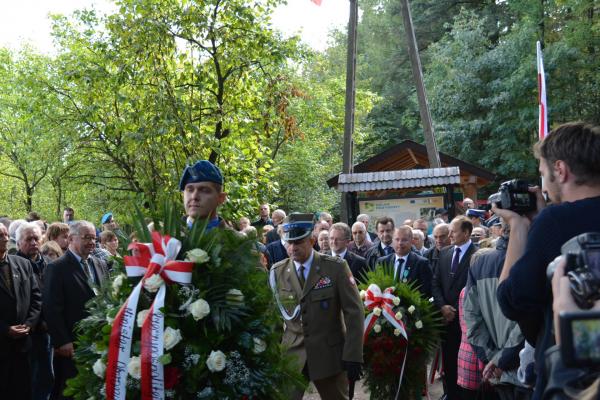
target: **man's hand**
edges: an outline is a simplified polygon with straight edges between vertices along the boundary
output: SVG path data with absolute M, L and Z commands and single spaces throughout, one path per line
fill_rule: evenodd
M 348 380 L 349 382 L 358 381 L 361 377 L 361 363 L 357 362 L 343 361 L 343 367 L 345 371 L 346 369 Z
M 447 323 L 451 322 L 455 319 L 457 310 L 453 307 L 450 305 L 445 305 L 441 307 L 441 312 L 444 319 Z
M 485 367 L 482 374 L 483 374 L 483 379 L 485 380 L 489 380 L 495 378 L 497 379 L 501 377 L 503 370 L 499 368 L 495 365 L 493 361 L 490 361 Z
M 536 210 L 524 216 L 520 215 L 514 211 L 503 209 L 497 207 L 496 203 L 492 203 L 491 211 L 496 215 L 497 215 L 503 219 L 505 223 L 509 224 L 511 227 L 516 224 L 522 223 L 529 227 L 531 220 L 546 206 L 546 202 L 540 187 L 538 186 L 535 186 L 528 188 L 529 192 L 534 193 L 536 197 Z
M 72 343 L 67 343 L 57 348 L 55 348 L 54 351 L 55 355 L 66 358 L 72 358 L 74 354 L 74 348 Z
M 30 327 L 26 325 L 22 324 L 18 325 L 10 326 L 8 332 L 8 336 L 14 339 L 22 338 L 23 337 L 27 336 L 30 332 Z

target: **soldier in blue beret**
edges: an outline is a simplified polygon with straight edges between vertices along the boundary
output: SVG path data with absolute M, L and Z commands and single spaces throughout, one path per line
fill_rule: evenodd
M 485 211 L 484 210 L 472 209 L 468 209 L 466 212 L 466 216 L 469 218 L 473 225 L 473 227 L 479 227 L 481 226 L 481 222 L 483 219 L 485 215 Z
M 224 182 L 221 170 L 209 161 L 205 160 L 201 160 L 192 165 L 188 165 L 183 172 L 180 182 L 179 187 L 183 194 L 184 207 L 187 215 L 187 223 L 190 228 L 196 219 L 208 219 L 207 231 L 218 226 L 225 225 L 224 221 L 219 218 L 217 208 L 224 203 L 227 198 L 227 194 L 223 190 L 223 184 Z

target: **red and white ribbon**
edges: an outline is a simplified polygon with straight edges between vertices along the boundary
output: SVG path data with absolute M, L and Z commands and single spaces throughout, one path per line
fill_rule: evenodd
M 399 330 L 401 336 L 408 342 L 408 336 L 404 324 L 401 319 L 397 319 L 393 310 L 394 300 L 396 297 L 393 293 L 395 289 L 393 287 L 387 288 L 382 292 L 378 285 L 374 284 L 370 284 L 366 291 L 364 303 L 367 309 L 372 311 L 366 318 L 364 324 L 364 330 L 363 337 L 365 342 L 369 333 L 375 325 L 378 317 L 373 310 L 377 307 L 381 309 L 381 315 L 395 328 Z M 408 347 L 407 345 L 404 355 L 399 378 L 398 387 L 395 399 L 399 398 L 401 384 L 403 377 L 406 360 L 408 352 Z
M 112 327 L 109 347 L 106 380 L 106 391 L 107 399 L 113 400 L 125 400 L 126 391 L 127 367 L 129 363 L 138 299 L 145 280 L 155 274 L 159 274 L 166 283 L 176 283 L 187 284 L 191 282 L 194 263 L 174 260 L 181 249 L 181 242 L 168 236 L 162 236 L 157 232 L 152 232 L 152 244 L 138 243 L 130 245 L 136 255 L 124 257 L 127 275 L 131 277 L 143 276 L 119 311 Z M 164 399 L 163 365 L 157 360 L 163 353 L 164 342 L 163 338 L 164 316 L 160 310 L 164 305 L 166 288 L 163 284 L 159 289 L 142 327 L 142 383 L 142 399 Z

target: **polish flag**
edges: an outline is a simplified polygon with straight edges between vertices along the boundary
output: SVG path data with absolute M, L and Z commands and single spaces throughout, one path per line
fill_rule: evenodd
M 320 6 L 322 2 L 321 0 L 311 0 L 312 2 L 318 6 Z
M 542 50 L 540 41 L 537 41 L 537 62 L 538 84 L 538 92 L 539 114 L 539 140 L 543 140 L 547 136 L 548 132 L 548 115 L 546 95 L 546 89 Z

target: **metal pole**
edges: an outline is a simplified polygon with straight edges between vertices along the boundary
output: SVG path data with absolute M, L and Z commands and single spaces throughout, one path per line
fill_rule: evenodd
M 350 6 L 350 13 L 348 27 L 347 69 L 346 76 L 345 120 L 344 131 L 343 158 L 343 173 L 352 173 L 353 167 L 353 142 L 352 138 L 354 130 L 355 92 L 356 48 L 357 38 L 358 0 L 349 0 Z M 349 199 L 350 193 L 342 193 L 341 200 L 341 221 L 348 223 L 351 212 L 349 208 L 351 205 Z
M 440 168 L 441 165 L 435 140 L 433 126 L 432 122 L 424 85 L 423 80 L 421 64 L 416 41 L 409 4 L 407 0 L 401 0 L 403 17 L 406 36 L 408 44 L 410 58 L 413 75 L 415 82 L 421 118 L 423 126 L 430 168 Z

